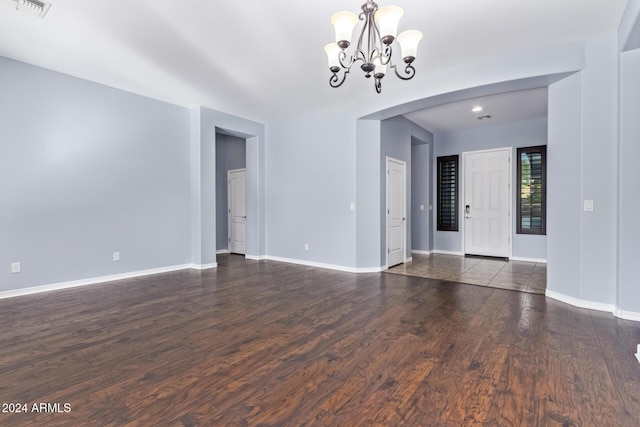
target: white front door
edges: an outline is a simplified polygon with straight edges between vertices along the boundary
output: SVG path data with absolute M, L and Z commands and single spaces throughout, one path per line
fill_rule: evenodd
M 229 253 L 245 254 L 246 215 L 245 204 L 245 181 L 246 169 L 228 170 L 228 231 Z
M 386 187 L 387 191 L 387 266 L 390 267 L 405 262 L 406 242 L 406 185 L 405 181 L 406 173 L 406 164 L 401 161 L 387 157 L 387 183 Z
M 463 153 L 464 173 L 464 202 L 463 206 L 464 224 L 464 253 L 468 254 L 499 257 L 511 257 L 511 219 L 510 215 L 511 205 L 511 169 L 510 164 L 511 148 L 504 149 Z

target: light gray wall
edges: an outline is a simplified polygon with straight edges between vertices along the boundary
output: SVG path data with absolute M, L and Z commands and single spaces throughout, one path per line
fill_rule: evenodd
M 411 250 L 422 251 L 427 252 L 433 250 L 433 218 L 432 211 L 428 208 L 433 205 L 432 166 L 432 152 L 433 138 L 432 134 L 429 143 L 414 143 L 411 147 L 411 181 L 412 185 L 411 200 L 411 218 L 412 222 L 411 233 Z M 421 204 L 425 210 L 420 210 Z
M 547 289 L 575 298 L 579 298 L 581 278 L 580 263 L 581 239 L 581 194 L 580 190 L 581 182 L 580 148 L 581 142 L 581 92 L 582 82 L 581 75 L 577 73 L 550 86 L 548 100 L 549 109 L 547 159 L 547 219 L 548 253 Z
M 618 65 L 617 38 L 614 34 L 590 40 L 586 44 L 586 66 L 582 73 L 582 113 L 581 186 L 582 200 L 593 200 L 595 205 L 594 212 L 582 212 L 581 244 L 583 249 L 581 255 L 582 286 L 580 297 L 588 301 L 600 301 L 615 305 L 616 285 L 617 255 L 615 250 L 617 242 L 617 174 L 618 162 L 617 151 L 618 129 Z
M 640 170 L 638 159 L 640 159 L 640 84 L 640 49 L 621 53 L 621 121 L 621 131 L 619 159 L 620 163 L 619 172 L 619 270 L 617 304 L 620 309 L 626 311 L 640 313 L 640 287 L 638 277 L 638 263 L 640 256 Z
M 0 275 L 0 291 L 183 264 L 189 262 L 189 110 L 33 66 L 0 57 Z M 10 274 L 11 262 L 22 262 L 22 273 Z M 121 252 L 121 262 L 112 262 L 113 251 Z
M 217 133 L 216 138 L 216 236 L 217 243 L 216 247 L 218 251 L 228 249 L 228 196 L 227 171 L 235 169 L 241 169 L 246 167 L 246 143 L 245 139 L 225 134 Z
M 356 174 L 356 214 L 357 220 L 356 227 L 356 268 L 377 270 L 382 266 L 380 258 L 381 232 L 379 210 L 382 202 L 380 189 L 379 185 L 382 173 L 380 168 L 381 156 L 381 122 L 377 120 L 357 120 Z
M 460 179 L 462 179 L 462 159 L 461 154 L 464 152 L 507 147 L 512 147 L 512 212 L 516 212 L 516 188 L 517 170 L 516 155 L 518 147 L 546 145 L 547 141 L 547 118 L 541 118 L 532 120 L 501 125 L 489 126 L 473 129 L 435 134 L 435 151 L 433 167 L 437 169 L 437 157 L 450 155 L 459 154 Z M 516 216 L 512 214 L 512 256 L 517 257 L 535 259 L 547 259 L 547 236 L 516 234 Z M 434 244 L 435 250 L 454 252 L 463 252 L 462 232 L 438 231 L 434 228 L 435 239 Z M 462 187 L 460 187 L 459 204 L 460 209 L 459 221 L 463 221 L 462 212 L 463 200 Z M 437 182 L 433 182 L 433 189 L 435 195 L 437 190 Z M 547 203 L 547 212 L 550 207 Z
M 285 121 L 270 123 L 267 129 L 269 144 L 267 155 L 267 174 L 268 178 L 267 195 L 267 252 L 270 256 L 312 262 L 340 267 L 353 268 L 355 264 L 355 222 L 356 212 L 350 209 L 351 203 L 355 203 L 356 163 L 356 121 L 344 109 L 338 109 L 302 116 L 292 117 Z M 304 249 L 305 242 L 310 246 L 308 251 Z
M 549 87 L 549 109 L 548 178 L 548 205 L 553 206 L 548 219 L 549 249 L 548 290 L 585 301 L 615 306 L 617 263 L 617 181 L 617 91 L 618 87 L 617 40 L 614 35 L 587 41 L 585 51 L 586 66 L 584 70 Z M 583 200 L 594 200 L 594 212 L 583 212 Z

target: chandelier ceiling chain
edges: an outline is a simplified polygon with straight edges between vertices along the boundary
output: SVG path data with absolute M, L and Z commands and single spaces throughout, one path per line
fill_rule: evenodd
M 374 77 L 374 86 L 377 93 L 381 93 L 381 81 L 387 72 L 387 67 L 392 68 L 400 79 L 408 80 L 414 77 L 416 71 L 413 65 L 416 56 L 418 43 L 423 37 L 422 32 L 415 30 L 408 30 L 396 36 L 399 21 L 404 12 L 399 6 L 385 6 L 381 8 L 372 0 L 368 0 L 361 8 L 362 10 L 358 16 L 351 12 L 344 11 L 336 13 L 330 18 L 336 33 L 336 42 L 327 44 L 324 49 L 328 56 L 329 68 L 332 74 L 329 80 L 330 86 L 334 88 L 340 87 L 344 82 L 352 67 L 358 61 L 362 62 L 360 67 L 364 72 L 366 78 Z M 402 74 L 392 62 L 392 44 L 396 38 L 400 46 L 405 67 Z M 355 51 L 352 55 L 348 56 L 347 50 L 351 43 L 352 32 L 359 20 L 364 23 L 359 35 Z M 338 76 L 342 70 L 342 77 Z

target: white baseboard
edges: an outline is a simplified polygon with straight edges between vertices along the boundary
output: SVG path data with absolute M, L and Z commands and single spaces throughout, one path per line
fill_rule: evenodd
M 545 294 L 546 296 L 571 305 L 582 308 L 608 312 L 612 313 L 616 317 L 627 320 L 640 321 L 640 313 L 627 311 L 619 309 L 612 304 L 607 304 L 584 300 L 568 296 L 554 291 L 546 290 Z
M 542 263 L 546 264 L 548 260 L 544 259 L 536 258 L 518 257 L 515 257 L 513 256 L 508 259 L 511 261 L 520 261 L 538 263 Z
M 14 297 L 34 294 L 77 287 L 97 284 L 114 281 L 164 273 L 192 268 L 200 269 L 207 268 L 211 268 L 211 263 L 207 266 L 197 266 L 194 264 L 178 265 L 118 274 L 90 278 L 31 287 L 12 290 L 0 292 L 0 299 L 10 298 Z
M 307 266 L 328 269 L 346 272 L 355 273 L 373 273 L 382 271 L 384 267 L 373 267 L 357 268 L 338 265 L 324 263 L 320 263 L 312 261 L 303 260 L 281 257 L 267 255 L 264 259 L 275 261 Z
M 623 310 L 617 308 L 614 314 L 616 317 L 621 318 L 627 320 L 637 321 L 640 322 L 640 313 Z
M 439 250 L 435 250 L 432 252 L 436 254 L 453 255 L 460 256 L 464 256 L 464 252 L 448 251 Z
M 569 296 L 553 291 L 548 290 L 544 291 L 546 296 L 557 300 L 577 307 L 601 311 L 604 311 L 613 313 L 615 310 L 615 306 L 611 304 L 600 303 L 581 299 Z
M 405 259 L 405 263 L 413 262 L 411 261 L 413 260 L 412 257 L 409 257 Z
M 378 273 L 388 269 L 389 268 L 385 265 L 386 266 L 374 267 L 355 268 L 353 272 L 358 274 L 365 273 Z
M 218 249 L 220 250 L 216 250 L 216 254 L 226 254 L 230 253 L 228 249 Z
M 427 255 L 431 255 L 433 252 L 434 251 L 414 250 L 412 248 L 411 253 L 414 254 Z
M 213 268 L 217 268 L 217 262 L 214 262 L 214 263 L 198 265 L 199 264 L 190 264 L 189 267 L 190 268 L 198 270 L 203 270 Z

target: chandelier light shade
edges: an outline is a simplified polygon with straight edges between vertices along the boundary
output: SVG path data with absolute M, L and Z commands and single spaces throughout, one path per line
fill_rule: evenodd
M 400 45 L 403 58 L 415 58 L 417 53 L 417 48 L 419 43 L 423 36 L 421 32 L 417 30 L 408 30 L 398 35 L 397 40 Z
M 396 36 L 399 22 L 405 12 L 399 6 L 384 6 L 376 11 L 374 15 L 375 21 L 378 26 L 380 35 L 382 36 L 383 41 L 387 44 L 391 43 Z M 385 38 L 391 37 L 389 43 L 386 43 Z
M 376 92 L 381 93 L 381 80 L 386 75 L 389 68 L 394 69 L 395 73 L 400 79 L 409 80 L 415 76 L 415 69 L 412 64 L 416 57 L 418 44 L 423 36 L 419 30 L 409 30 L 397 35 L 398 24 L 404 13 L 399 6 L 385 6 L 381 8 L 372 0 L 368 0 L 362 7 L 359 15 L 346 11 L 338 12 L 332 15 L 331 22 L 335 31 L 335 43 L 327 44 L 324 49 L 327 55 L 329 68 L 332 74 L 329 81 L 331 87 L 337 88 L 343 84 L 353 65 L 357 62 L 361 62 L 360 67 L 365 74 L 366 79 L 373 77 Z M 405 67 L 401 74 L 392 62 L 392 45 L 396 38 L 400 48 Z M 351 40 L 355 26 L 359 21 L 363 21 L 354 54 L 347 56 L 347 50 L 351 45 Z
M 334 27 L 336 35 L 336 44 L 346 49 L 349 46 L 353 31 L 358 22 L 358 17 L 354 13 L 346 11 L 334 13 L 331 18 L 331 22 Z

